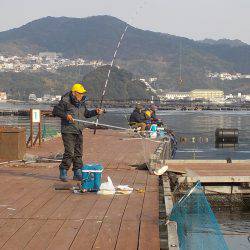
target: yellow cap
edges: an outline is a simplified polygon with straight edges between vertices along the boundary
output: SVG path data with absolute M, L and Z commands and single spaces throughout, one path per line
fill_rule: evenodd
M 86 92 L 87 92 L 83 85 L 79 83 L 77 83 L 73 85 L 71 89 L 72 92 L 77 92 L 82 94 Z
M 147 117 L 151 117 L 151 112 L 150 111 L 146 111 L 145 113 Z

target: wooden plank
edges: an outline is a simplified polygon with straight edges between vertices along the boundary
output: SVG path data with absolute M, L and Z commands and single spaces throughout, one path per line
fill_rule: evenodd
M 12 217 L 18 213 L 20 211 L 27 206 L 36 198 L 41 194 L 47 191 L 49 187 L 48 187 L 47 183 L 46 185 L 40 181 L 41 182 L 36 183 L 36 184 L 33 188 L 31 187 L 29 191 L 27 191 L 25 195 L 24 195 L 19 199 L 16 202 L 12 203 L 11 208 L 15 209 L 13 210 L 8 210 L 8 208 L 1 212 L 0 215 L 1 218 L 5 218 Z
M 80 201 L 84 199 L 85 198 L 81 195 L 79 195 L 71 194 L 67 199 L 63 201 L 61 205 L 54 211 L 54 213 L 49 216 L 49 219 L 67 219 L 71 214 L 74 209 L 77 208 L 79 209 L 79 205 Z
M 1 227 L 5 224 L 6 224 L 8 220 L 6 219 L 0 219 L 0 229 L 1 231 Z
M 138 170 L 128 170 L 130 171 L 126 171 L 125 175 L 121 183 L 121 185 L 127 185 L 132 186 L 134 184 L 135 180 L 135 179 L 137 175 Z
M 25 247 L 35 234 L 45 222 L 44 220 L 36 220 L 30 219 L 10 238 L 2 248 L 3 249 L 13 249 L 11 250 L 18 249 L 22 249 Z
M 123 219 L 119 232 L 119 234 L 117 239 L 116 248 L 114 249 L 119 250 L 136 250 L 138 247 L 138 241 L 139 229 L 139 225 L 138 221 L 124 221 Z
M 137 173 L 137 175 L 135 179 L 133 187 L 136 189 L 146 189 L 147 182 L 148 176 L 148 174 L 149 176 L 148 171 L 140 170 Z
M 142 209 L 144 197 L 144 193 L 135 193 L 135 192 L 131 194 L 129 198 L 128 203 L 125 210 L 123 218 L 123 221 L 129 220 L 130 221 L 140 221 Z
M 13 203 L 14 203 L 19 200 L 23 196 L 30 191 L 30 188 L 33 188 L 37 181 L 38 184 L 38 180 L 31 180 L 29 184 L 25 181 L 23 180 L 20 184 L 12 185 L 16 187 L 14 188 L 12 187 L 11 189 L 5 192 L 6 193 L 2 195 L 0 199 L 0 204 L 6 205 L 4 204 L 6 204 L 10 206 L 11 207 Z M 0 211 L 4 211 L 4 207 L 0 207 Z M 23 176 L 22 179 L 24 179 Z
M 47 220 L 46 222 L 35 235 L 25 248 L 26 249 L 31 249 L 29 250 L 36 249 L 46 249 L 54 237 L 55 235 L 61 227 L 64 222 L 63 220 Z
M 155 250 L 159 250 L 160 248 L 159 226 L 158 223 L 155 223 L 148 221 L 142 221 L 140 225 L 139 241 L 139 245 L 138 249 L 141 250 L 150 249 Z
M 153 222 L 158 222 L 159 220 L 159 193 L 157 192 L 146 192 L 145 194 L 142 211 L 141 220 L 145 220 Z
M 101 221 L 93 220 L 85 220 L 83 224 L 71 246 L 71 249 L 76 249 L 74 250 L 80 249 L 78 250 L 88 249 L 92 249 L 99 231 L 102 223 Z
M 212 186 L 204 186 L 204 190 L 206 194 L 214 194 L 218 193 L 223 194 L 249 194 L 250 192 L 250 188 L 243 188 L 240 186 L 236 185 L 230 185 Z
M 56 193 L 54 197 L 50 200 L 43 206 L 39 209 L 37 211 L 33 216 L 32 214 L 32 218 L 41 219 L 48 219 L 48 218 L 62 203 L 62 202 L 70 196 L 70 193 L 67 191 L 63 192 L 63 191 L 58 192 L 60 193 Z
M 22 227 L 22 225 L 28 220 L 22 219 L 6 219 L 4 224 L 1 226 L 0 227 L 0 249 L 8 240 L 8 239 L 12 237 L 18 229 Z
M 35 199 L 34 200 L 15 215 L 14 214 L 14 218 L 28 218 L 32 217 L 33 214 L 36 213 L 37 210 L 45 205 L 48 201 L 54 197 L 56 193 L 55 192 L 54 190 L 50 188 L 50 189 L 45 192 Z
M 62 226 L 55 236 L 52 240 L 47 249 L 55 250 L 58 249 L 62 250 L 65 249 L 69 249 L 82 224 L 84 222 L 81 220 L 67 220 Z
M 198 181 L 202 182 L 203 183 L 234 183 L 236 182 L 241 183 L 250 182 L 250 176 L 193 176 L 191 177 L 188 176 L 184 177 L 179 177 L 178 180 L 181 184 L 183 182 L 194 183 Z
M 103 220 L 105 216 L 114 197 L 114 195 L 108 195 L 106 196 L 98 196 L 98 198 L 91 210 L 87 217 L 87 219 L 92 220 Z M 124 171 L 121 171 L 117 170 L 115 174 L 115 175 L 112 176 L 112 180 L 114 184 L 115 185 L 119 185 L 122 181 L 124 177 Z
M 93 249 L 99 249 L 108 250 L 115 249 L 115 247 L 119 230 L 120 226 L 120 222 L 103 222 L 102 224 L 96 240 L 94 244 Z
M 79 203 L 78 202 L 78 207 L 75 208 L 71 213 L 68 218 L 69 219 L 76 219 L 74 220 L 80 219 L 85 220 L 88 215 L 92 209 L 96 202 L 98 198 L 99 197 L 95 194 L 87 193 L 83 195 L 79 195 L 81 196 L 81 199 Z
M 169 250 L 179 250 L 179 243 L 177 231 L 177 223 L 172 221 L 169 221 L 167 225 L 168 239 L 168 246 Z
M 125 210 L 126 206 L 128 202 L 129 196 L 127 195 L 122 195 L 120 196 L 115 196 L 105 216 L 104 217 L 104 221 L 107 222 L 111 222 L 113 221 L 119 223 L 121 220 Z
M 98 220 L 102 221 L 103 220 L 106 213 L 112 201 L 114 196 L 113 195 L 109 195 L 107 196 L 102 196 L 98 197 L 97 201 L 96 201 L 91 210 L 86 219 L 93 220 Z

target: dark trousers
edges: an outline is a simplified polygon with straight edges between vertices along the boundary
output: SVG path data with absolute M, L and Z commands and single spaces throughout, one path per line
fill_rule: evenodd
M 83 137 L 82 133 L 78 134 L 64 133 L 62 134 L 62 138 L 64 146 L 64 152 L 62 161 L 59 167 L 59 168 L 69 170 L 70 167 L 73 162 L 73 170 L 76 170 L 81 168 L 83 164 L 82 158 L 83 144 Z

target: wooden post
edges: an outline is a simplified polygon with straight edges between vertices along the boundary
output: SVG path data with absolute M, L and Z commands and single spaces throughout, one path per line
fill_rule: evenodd
M 31 108 L 30 111 L 30 144 L 32 148 L 33 144 L 33 135 L 34 131 L 33 124 L 33 116 L 32 112 L 33 112 Z
M 30 142 L 30 147 L 33 147 L 39 140 L 39 145 L 43 144 L 42 143 L 42 133 L 41 116 L 41 112 L 38 110 L 36 110 L 30 109 L 30 136 L 26 144 L 28 146 Z M 38 124 L 38 132 L 34 141 L 34 124 Z M 39 112 L 39 116 L 37 116 L 37 111 Z M 33 116 L 34 114 L 34 118 Z
M 40 114 L 40 121 L 38 125 L 38 129 L 39 139 L 39 145 L 41 145 L 42 141 L 42 130 L 41 125 L 42 127 L 42 122 L 41 111 Z

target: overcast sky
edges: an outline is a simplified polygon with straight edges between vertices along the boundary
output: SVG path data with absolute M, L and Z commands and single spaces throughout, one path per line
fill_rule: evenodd
M 87 17 L 87 16 L 108 14 L 119 18 L 139 28 L 162 32 L 186 37 L 198 40 L 206 38 L 210 38 L 217 39 L 222 38 L 239 39 L 250 44 L 250 34 L 249 30 L 250 12 L 250 0 L 0 0 L 0 32 L 8 29 L 18 27 L 32 20 L 47 16 Z M 138 15 L 134 15 L 139 7 Z

